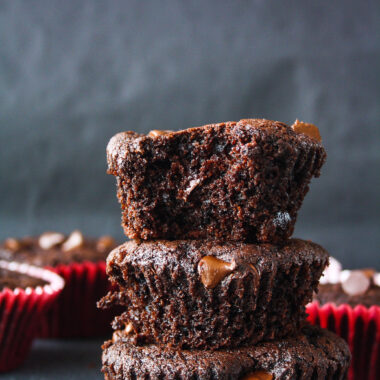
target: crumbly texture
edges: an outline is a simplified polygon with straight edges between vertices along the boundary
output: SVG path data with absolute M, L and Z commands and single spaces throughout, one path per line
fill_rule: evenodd
M 273 376 L 273 380 L 303 380 L 307 379 L 320 380 L 331 379 L 342 380 L 346 378 L 350 360 L 350 354 L 348 346 L 341 338 L 326 330 L 315 327 L 307 326 L 299 333 L 293 337 L 277 341 L 261 343 L 255 346 L 217 351 L 204 351 L 200 350 L 186 351 L 180 351 L 169 349 L 161 349 L 157 346 L 152 345 L 142 346 L 135 346 L 126 339 L 106 342 L 103 348 L 103 366 L 102 370 L 105 375 L 105 379 L 112 380 L 143 379 L 148 380 L 168 379 L 187 380 L 193 379 L 208 380 L 241 379 L 248 374 L 258 370 L 263 370 Z
M 115 244 L 107 248 L 99 247 L 98 239 L 92 239 L 86 238 L 81 246 L 68 251 L 64 251 L 61 244 L 48 249 L 41 248 L 38 242 L 38 237 L 24 237 L 17 240 L 19 247 L 18 249 L 12 250 L 8 248 L 6 242 L 3 242 L 0 246 L 0 259 L 25 263 L 42 267 L 49 266 L 54 267 L 60 264 L 70 264 L 76 262 L 81 262 L 88 261 L 92 262 L 105 261 L 110 250 L 115 247 Z
M 362 305 L 366 307 L 370 307 L 374 305 L 380 306 L 380 288 L 374 284 L 372 284 L 365 294 L 353 296 L 346 293 L 343 291 L 341 284 L 320 284 L 318 291 L 314 296 L 314 300 L 320 301 L 320 304 L 333 303 L 337 305 L 348 304 L 353 307 L 358 305 Z
M 326 156 L 325 151 L 320 142 L 304 134 L 295 132 L 284 123 L 261 119 L 245 119 L 238 122 L 227 122 L 156 135 L 143 135 L 132 132 L 119 133 L 110 140 L 107 149 L 108 173 L 117 176 L 117 195 L 122 208 L 122 225 L 127 236 L 133 239 L 214 239 L 224 241 L 234 241 L 278 243 L 290 237 L 293 231 L 297 214 L 313 176 L 318 177 Z
M 149 342 L 177 347 L 196 348 L 200 347 L 215 349 L 221 347 L 233 347 L 286 336 L 298 330 L 301 322 L 305 317 L 305 305 L 311 300 L 313 291 L 317 288 L 319 279 L 328 261 L 328 253 L 317 244 L 292 238 L 281 246 L 265 244 L 259 245 L 240 243 L 228 243 L 217 245 L 210 241 L 129 241 L 112 251 L 107 260 L 107 272 L 111 280 L 119 285 L 119 291 L 111 292 L 99 303 L 101 307 L 107 307 L 117 304 L 126 305 L 126 311 L 114 320 L 113 326 L 117 331 L 132 323 L 135 343 Z M 207 288 L 201 280 L 198 265 L 204 256 L 211 256 L 236 265 L 233 271 L 225 276 L 214 288 Z
M 47 282 L 41 279 L 27 275 L 22 273 L 9 270 L 0 267 L 0 290 L 1 292 L 4 288 L 8 288 L 13 290 L 17 288 L 25 289 L 29 287 L 34 288 L 38 286 L 43 286 L 48 284 Z

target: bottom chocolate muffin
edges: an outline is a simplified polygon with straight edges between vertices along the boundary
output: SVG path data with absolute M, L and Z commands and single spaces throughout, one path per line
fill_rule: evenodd
M 103 366 L 102 370 L 107 380 L 142 379 L 148 380 L 153 379 L 196 379 L 200 380 L 217 379 L 267 380 L 328 379 L 345 379 L 350 362 L 350 353 L 347 345 L 341 338 L 326 330 L 311 326 L 305 326 L 297 336 L 270 342 L 263 342 L 251 347 L 247 347 L 214 351 L 200 350 L 176 350 L 168 348 L 164 349 L 154 345 L 134 346 L 123 333 L 115 333 L 112 341 L 106 342 L 103 347 Z

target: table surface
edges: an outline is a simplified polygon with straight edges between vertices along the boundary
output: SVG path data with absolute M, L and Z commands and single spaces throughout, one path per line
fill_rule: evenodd
M 100 347 L 106 338 L 101 339 L 78 340 L 36 340 L 26 361 L 20 368 L 9 373 L 0 375 L 0 379 L 9 380 L 26 380 L 77 379 L 103 379 L 103 375 L 100 371 L 101 365 L 101 349 Z

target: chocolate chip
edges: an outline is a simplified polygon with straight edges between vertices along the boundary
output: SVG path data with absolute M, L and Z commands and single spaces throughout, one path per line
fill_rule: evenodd
M 343 276 L 346 277 L 342 283 L 342 288 L 345 293 L 351 296 L 356 296 L 365 294 L 368 289 L 369 289 L 371 281 L 368 277 L 363 271 L 359 270 L 355 270 L 351 271 L 342 271 L 349 274 Z
M 243 377 L 242 380 L 271 380 L 273 379 L 273 375 L 270 373 L 266 371 L 260 370 L 253 372 Z
M 65 239 L 65 237 L 63 234 L 55 232 L 44 232 L 39 238 L 38 243 L 41 248 L 45 250 L 47 250 L 62 244 Z
M 134 328 L 132 323 L 127 323 L 129 324 L 126 324 L 124 331 L 126 335 L 128 335 L 134 332 Z
M 107 235 L 108 236 L 103 236 L 98 239 L 97 244 L 97 249 L 102 252 L 108 251 L 112 249 L 116 245 L 115 241 L 112 237 Z
M 203 283 L 206 288 L 212 289 L 216 287 L 222 280 L 236 268 L 236 264 L 234 261 L 230 263 L 224 261 L 217 258 L 213 256 L 204 256 L 200 261 L 198 265 L 198 272 L 201 278 L 201 282 Z
M 372 281 L 375 274 L 376 273 L 374 269 L 370 268 L 365 268 L 360 270 Z
M 123 335 L 122 331 L 118 330 L 114 331 L 114 332 L 112 336 L 112 342 L 114 343 L 121 339 L 122 339 Z
M 319 130 L 314 124 L 302 122 L 297 119 L 291 127 L 292 128 L 294 132 L 304 134 L 310 137 L 319 142 L 321 142 L 321 136 Z
M 153 137 L 157 137 L 162 136 L 168 134 L 172 132 L 171 130 L 153 130 L 148 133 L 148 136 Z
M 84 239 L 83 234 L 78 230 L 76 230 L 72 232 L 68 238 L 64 243 L 62 247 L 63 251 L 69 251 L 82 247 L 84 243 Z
M 15 252 L 21 249 L 22 247 L 22 243 L 18 240 L 14 238 L 9 238 L 5 240 L 4 244 L 4 248 L 13 252 Z

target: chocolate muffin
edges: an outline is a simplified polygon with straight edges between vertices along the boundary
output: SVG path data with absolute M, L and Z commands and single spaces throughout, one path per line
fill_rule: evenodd
M 113 340 L 106 342 L 103 348 L 103 366 L 102 370 L 107 380 L 148 379 L 173 379 L 182 380 L 193 379 L 206 380 L 210 379 L 281 380 L 306 380 L 345 379 L 350 360 L 350 352 L 344 341 L 331 332 L 315 327 L 307 326 L 293 337 L 271 342 L 264 342 L 253 346 L 231 349 L 208 351 L 197 350 L 181 351 L 170 349 L 163 349 L 155 345 L 135 346 L 120 334 L 116 334 Z
M 178 132 L 166 131 L 151 131 L 147 136 L 131 132 L 119 133 L 112 138 L 107 146 L 108 173 L 117 176 L 117 195 L 122 208 L 122 225 L 128 237 L 134 239 L 217 239 L 223 241 L 234 241 L 278 243 L 290 237 L 293 231 L 296 217 L 312 177 L 318 177 L 326 156 L 318 130 L 314 125 L 296 121 L 292 127 L 280 122 L 261 119 L 245 119 L 238 122 L 228 122 L 187 129 Z
M 380 274 L 371 269 L 362 269 L 360 270 L 344 270 L 341 272 L 339 281 L 332 283 L 327 282 L 319 285 L 318 292 L 314 297 L 320 304 L 333 303 L 337 305 L 347 304 L 353 307 L 358 305 L 362 305 L 369 308 L 374 305 L 380 306 Z
M 305 317 L 305 305 L 311 300 L 313 291 L 317 288 L 319 278 L 328 261 L 328 253 L 317 244 L 292 238 L 281 246 L 267 244 L 257 245 L 233 242 L 218 245 L 210 241 L 128 241 L 112 251 L 107 260 L 107 273 L 112 281 L 119 285 L 119 291 L 109 293 L 98 305 L 103 308 L 118 304 L 126 306 L 126 311 L 114 320 L 113 327 L 117 330 L 126 328 L 136 343 L 153 343 L 185 348 L 206 348 L 233 347 L 286 336 L 298 330 L 301 322 Z
M 13 271 L 4 268 L 0 268 L 0 291 L 6 288 L 13 290 L 17 288 L 25 289 L 30 288 L 37 288 L 38 286 L 42 287 L 48 283 L 41 278 L 33 277 L 27 274 Z
M 115 242 L 111 237 L 107 236 L 96 239 L 85 238 L 81 232 L 77 230 L 72 232 L 69 236 L 56 232 L 46 232 L 37 237 L 10 238 L 6 239 L 0 246 L 0 259 L 11 261 L 21 262 L 43 267 L 47 266 L 51 267 L 55 267 L 61 264 L 81 263 L 87 261 L 92 262 L 105 261 L 110 250 L 116 246 Z

